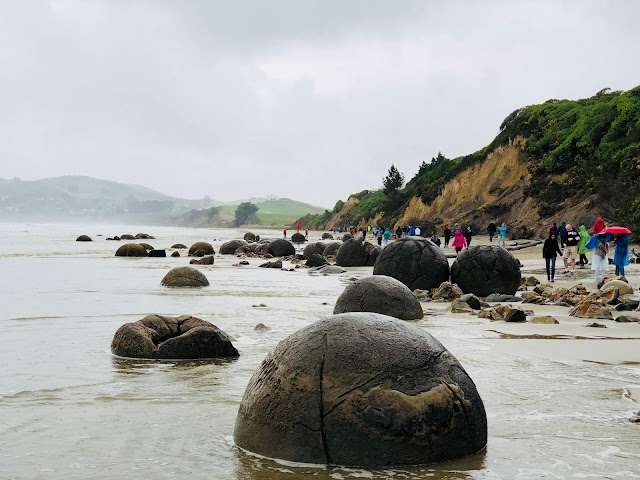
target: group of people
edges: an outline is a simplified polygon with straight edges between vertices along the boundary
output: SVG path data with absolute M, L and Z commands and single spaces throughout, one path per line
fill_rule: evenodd
M 610 241 L 612 241 L 615 248 L 613 262 L 615 266 L 615 274 L 623 276 L 625 272 L 625 266 L 629 264 L 629 239 L 627 234 L 612 234 L 605 231 L 606 225 L 600 215 L 589 233 L 585 226 L 581 224 L 577 232 L 570 224 L 563 222 L 559 228 L 555 222 L 549 229 L 549 234 L 543 245 L 543 253 L 548 281 L 554 282 L 556 258 L 561 254 L 564 264 L 564 273 L 575 274 L 576 258 L 581 267 L 589 263 L 586 253 L 593 249 L 592 267 L 595 272 L 595 281 L 597 282 L 604 276 L 609 264 L 608 254 Z

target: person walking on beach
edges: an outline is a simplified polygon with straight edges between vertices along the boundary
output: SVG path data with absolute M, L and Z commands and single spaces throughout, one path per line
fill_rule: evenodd
M 400 226 L 398 226 L 395 233 L 396 237 L 396 239 L 400 239 L 402 236 L 402 230 Z
M 416 225 L 414 234 L 417 236 L 421 236 L 421 229 L 418 225 L 417 227 Z
M 628 235 L 624 234 L 614 236 L 614 243 L 615 247 L 614 256 L 613 262 L 615 266 L 615 272 L 616 276 L 625 276 L 625 266 L 629 264 L 629 242 Z
M 561 244 L 564 249 L 563 258 L 565 268 L 564 273 L 568 273 L 575 274 L 575 268 L 577 249 L 577 245 L 580 239 L 579 233 L 575 231 L 570 224 L 566 224 L 565 228 L 566 234 L 566 240 Z M 571 269 L 569 269 L 569 258 L 571 261 Z
M 586 245 L 590 237 L 586 229 L 585 225 L 580 225 L 578 233 L 580 237 L 577 247 L 577 253 L 579 256 L 579 263 L 580 267 L 583 267 L 589 263 L 588 259 L 586 256 L 587 250 Z
M 377 242 L 380 247 L 382 244 L 383 235 L 383 231 L 381 227 L 377 227 L 376 236 Z
M 384 239 L 384 246 L 387 246 L 391 235 L 389 228 L 385 228 L 383 235 Z
M 606 226 L 601 216 L 598 216 L 596 221 L 592 229 L 592 234 L 594 235 L 600 233 Z
M 553 222 L 552 226 L 550 227 L 548 232 L 549 234 L 554 233 L 557 240 L 557 238 L 559 234 L 559 230 L 557 226 L 556 222 Z
M 604 277 L 606 271 L 609 263 L 607 253 L 608 255 L 609 246 L 605 239 L 607 234 L 598 234 L 598 239 L 596 244 L 594 248 L 594 252 L 592 258 L 592 267 L 595 272 L 595 282 L 598 283 L 600 279 Z
M 562 222 L 560 227 L 559 228 L 559 236 L 561 245 L 562 245 L 566 244 L 567 240 L 567 226 L 566 222 Z
M 287 231 L 286 227 L 283 231 L 284 237 L 285 239 L 287 236 Z
M 498 245 L 505 247 L 506 243 L 507 227 L 506 222 L 502 222 L 501 226 L 499 227 L 498 228 Z
M 467 248 L 470 246 L 472 237 L 472 231 L 470 226 L 467 226 L 464 235 L 466 241 L 467 247 Z
M 559 247 L 556 233 L 550 233 L 549 237 L 545 240 L 542 251 L 546 269 L 547 277 L 548 281 L 554 282 L 555 270 L 556 259 L 558 254 L 562 255 L 562 252 Z
M 443 232 L 444 240 L 444 246 L 446 249 L 449 245 L 450 240 L 452 231 L 447 227 L 446 226 Z
M 456 255 L 460 255 L 459 254 L 462 249 L 467 247 L 467 244 L 465 239 L 460 229 L 456 229 L 454 235 L 454 239 L 452 243 L 452 247 L 454 247 L 456 252 Z
M 492 242 L 494 236 L 495 236 L 497 229 L 497 228 L 494 222 L 492 221 L 491 221 L 488 226 L 487 229 L 489 236 L 490 242 Z

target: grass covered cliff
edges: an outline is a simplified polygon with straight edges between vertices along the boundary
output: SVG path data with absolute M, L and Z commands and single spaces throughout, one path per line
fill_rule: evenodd
M 373 223 L 392 225 L 415 223 L 440 230 L 446 225 L 458 222 L 470 225 L 477 231 L 483 231 L 489 221 L 507 221 L 520 236 L 540 236 L 546 225 L 554 221 L 593 224 L 597 215 L 603 215 L 609 224 L 623 224 L 637 232 L 640 222 L 640 86 L 625 92 L 604 89 L 589 98 L 577 100 L 549 100 L 542 104 L 520 108 L 508 115 L 501 125 L 499 133 L 488 146 L 467 156 L 449 159 L 440 154 L 429 163 L 423 162 L 418 172 L 391 200 L 380 190 L 352 194 L 346 202 L 338 201 L 332 211 L 304 218 L 309 228 L 326 229 L 339 225 L 362 225 Z

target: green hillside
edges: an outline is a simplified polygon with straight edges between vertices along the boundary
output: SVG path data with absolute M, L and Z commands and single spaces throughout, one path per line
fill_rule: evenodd
M 359 224 L 381 214 L 383 224 L 392 224 L 401 218 L 411 199 L 417 197 L 426 205 L 431 204 L 442 192 L 444 187 L 454 176 L 476 164 L 487 161 L 488 155 L 497 149 L 509 145 L 516 138 L 522 140 L 521 158 L 526 164 L 532 180 L 525 187 L 521 200 L 532 198 L 536 200 L 538 221 L 542 223 L 559 213 L 575 207 L 583 198 L 588 201 L 582 208 L 593 208 L 607 215 L 608 221 L 637 227 L 640 222 L 640 86 L 625 92 L 604 89 L 587 99 L 573 100 L 550 99 L 544 103 L 520 108 L 508 115 L 500 127 L 500 132 L 488 146 L 470 155 L 449 159 L 440 154 L 429 162 L 423 162 L 417 174 L 399 191 L 394 199 L 385 197 L 382 191 L 365 191 L 351 196 L 357 199 L 356 208 L 343 209 L 344 202 L 338 201 L 333 212 L 308 217 L 306 221 L 310 228 L 330 228 L 328 221 L 338 218 L 340 223 Z M 504 204 L 484 205 L 482 211 L 488 215 L 498 213 L 509 220 L 509 210 Z M 469 212 L 469 216 L 478 217 L 477 212 Z

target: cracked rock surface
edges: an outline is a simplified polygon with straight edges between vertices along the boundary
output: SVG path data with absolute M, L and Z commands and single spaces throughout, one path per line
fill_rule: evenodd
M 333 313 L 337 314 L 351 312 L 372 312 L 391 316 L 403 320 L 414 320 L 423 318 L 424 314 L 420 302 L 404 284 L 391 277 L 379 275 L 360 279 L 346 287 L 342 294 L 338 297 Z
M 188 255 L 190 256 L 194 255 L 198 251 L 202 251 L 204 255 L 211 255 L 215 254 L 214 248 L 207 242 L 196 242 L 189 248 Z M 177 248 L 176 246 L 171 248 Z
M 486 297 L 492 294 L 499 294 L 514 295 L 517 291 L 521 284 L 521 276 L 520 269 L 517 259 L 509 252 L 500 246 L 481 245 L 464 250 L 455 260 L 451 268 L 451 282 L 456 283 L 464 293 L 471 293 L 480 297 Z
M 373 247 L 373 245 L 361 242 L 360 239 L 351 238 L 344 241 L 337 251 L 336 256 L 336 265 L 344 267 L 349 267 L 366 266 L 369 259 L 369 252 Z
M 111 348 L 112 353 L 119 356 L 133 358 L 162 359 L 206 359 L 239 356 L 228 335 L 209 322 L 190 316 L 171 317 L 156 315 L 149 315 L 139 321 L 125 324 L 117 330 L 112 341 Z
M 298 462 L 359 467 L 378 467 L 428 464 L 462 457 L 480 451 L 487 442 L 487 421 L 483 403 L 472 380 L 454 357 L 434 338 L 424 330 L 390 317 L 373 313 L 344 313 L 322 320 L 300 330 L 279 343 L 262 363 L 249 382 L 239 409 L 234 434 L 236 444 L 242 448 L 269 457 Z
M 374 275 L 385 275 L 395 278 L 403 283 L 412 291 L 416 289 L 427 290 L 438 287 L 444 282 L 449 280 L 449 266 L 445 253 L 438 247 L 426 239 L 412 237 L 397 240 L 385 247 L 379 255 L 376 261 L 373 272 Z
M 175 287 L 201 287 L 208 286 L 209 282 L 206 276 L 202 272 L 191 267 L 179 267 L 171 270 L 165 275 L 161 282 L 162 286 Z

